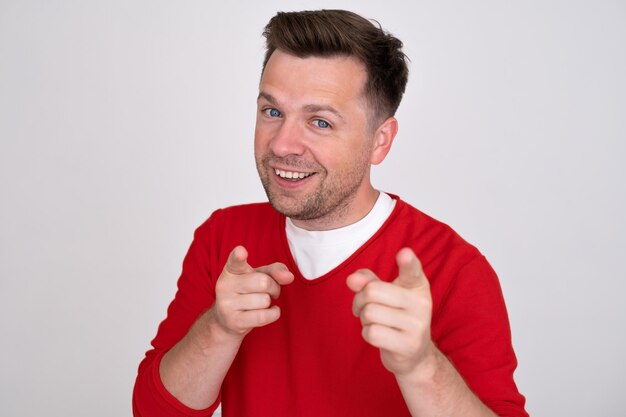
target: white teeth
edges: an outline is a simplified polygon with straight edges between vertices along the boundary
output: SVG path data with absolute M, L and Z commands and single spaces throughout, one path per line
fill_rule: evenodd
M 313 173 L 296 172 L 290 171 L 285 171 L 277 169 L 275 169 L 275 173 L 282 178 L 291 179 L 302 179 L 309 176 L 313 174 Z

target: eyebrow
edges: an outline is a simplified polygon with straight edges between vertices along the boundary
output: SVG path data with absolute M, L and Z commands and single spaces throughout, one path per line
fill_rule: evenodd
M 333 114 L 339 118 L 343 120 L 343 117 L 339 111 L 333 107 L 328 105 L 312 104 L 307 105 L 303 106 L 303 110 L 309 113 L 313 113 L 325 111 Z M 278 100 L 270 94 L 260 91 L 256 101 L 260 99 L 264 99 L 273 105 L 278 105 Z
M 277 100 L 271 95 L 262 91 L 260 91 L 258 97 L 257 96 L 257 101 L 262 98 L 266 100 L 272 104 L 277 104 Z

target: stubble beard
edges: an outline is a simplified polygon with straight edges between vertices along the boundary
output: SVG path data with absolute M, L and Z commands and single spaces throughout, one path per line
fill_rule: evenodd
M 256 159 L 258 173 L 269 202 L 276 211 L 292 219 L 299 220 L 311 220 L 324 218 L 328 222 L 343 217 L 349 209 L 351 202 L 356 198 L 356 193 L 363 181 L 368 164 L 363 162 L 361 157 L 358 163 L 340 172 L 336 172 L 330 179 L 327 171 L 318 165 L 306 164 L 296 158 L 289 157 L 281 158 L 271 155 L 265 155 Z M 315 176 L 322 176 L 321 182 L 316 189 L 309 193 L 297 196 L 293 195 L 285 195 L 289 191 L 276 190 L 271 185 L 271 175 L 275 175 L 270 167 L 270 161 L 280 161 L 280 165 L 292 168 L 295 172 L 299 170 L 316 172 Z

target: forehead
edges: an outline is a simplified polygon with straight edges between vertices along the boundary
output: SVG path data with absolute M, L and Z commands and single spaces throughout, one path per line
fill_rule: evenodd
M 359 61 L 349 56 L 321 57 L 314 56 L 301 58 L 276 50 L 271 56 L 267 63 L 261 79 L 260 91 L 273 97 L 282 102 L 303 104 L 320 103 L 340 106 L 352 104 L 361 104 L 366 78 L 365 66 Z

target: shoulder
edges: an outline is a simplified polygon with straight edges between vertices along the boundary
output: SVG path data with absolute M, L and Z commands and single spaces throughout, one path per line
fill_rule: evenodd
M 484 294 L 489 293 L 487 298 L 491 300 L 502 298 L 497 276 L 486 258 L 477 248 L 462 237 L 449 225 L 426 214 L 405 202 L 398 200 L 398 208 L 393 235 L 404 234 L 403 244 L 412 248 L 421 262 L 425 273 L 430 281 L 434 304 L 433 311 L 438 313 L 449 298 L 455 298 L 455 294 L 465 296 L 471 293 L 473 299 L 485 299 Z
M 222 221 L 232 219 L 243 220 L 251 217 L 255 219 L 258 217 L 280 216 L 279 215 L 268 202 L 259 202 L 257 203 L 253 203 L 231 206 L 219 209 L 213 212 L 207 221 Z
M 213 238 L 223 236 L 227 233 L 231 235 L 236 235 L 245 234 L 251 231 L 257 232 L 264 227 L 272 227 L 282 221 L 282 215 L 275 211 L 269 203 L 266 202 L 262 203 L 253 203 L 233 206 L 217 209 L 196 229 L 195 238 L 205 239 L 211 237 Z
M 465 240 L 449 225 L 425 213 L 394 195 L 397 202 L 396 208 L 390 219 L 390 225 L 394 236 L 400 236 L 409 244 L 423 261 L 430 262 L 442 257 L 448 258 L 448 262 L 454 259 L 456 263 L 468 263 L 481 255 L 477 248 Z
M 481 271 L 477 274 L 483 276 L 490 267 L 485 257 L 477 248 L 462 237 L 449 225 L 426 214 L 398 198 L 397 209 L 394 218 L 387 234 L 394 240 L 398 239 L 402 245 L 411 247 L 420 260 L 427 275 L 430 279 L 445 287 L 461 276 L 476 276 L 472 271 Z

